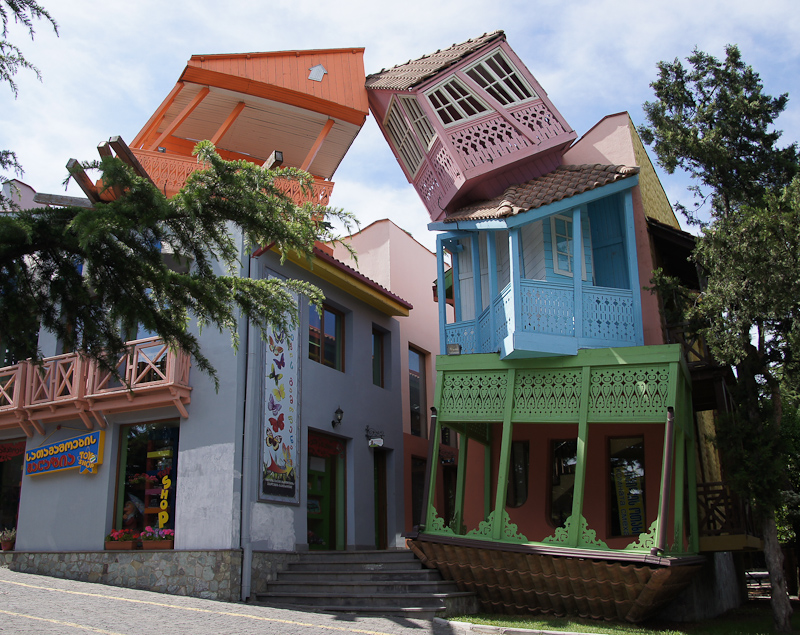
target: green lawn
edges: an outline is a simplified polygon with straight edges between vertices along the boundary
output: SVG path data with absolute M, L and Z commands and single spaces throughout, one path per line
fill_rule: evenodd
M 613 622 L 603 622 L 578 618 L 562 618 L 541 616 L 534 618 L 529 618 L 483 614 L 477 615 L 467 615 L 450 619 L 458 621 L 525 629 L 558 631 L 568 631 L 584 633 L 599 633 L 611 635 L 769 635 L 773 633 L 771 612 L 768 601 L 750 601 L 744 606 L 714 619 L 697 622 L 660 622 L 652 620 L 640 625 L 631 625 Z M 792 619 L 793 633 L 800 633 L 800 607 L 793 601 L 795 613 Z

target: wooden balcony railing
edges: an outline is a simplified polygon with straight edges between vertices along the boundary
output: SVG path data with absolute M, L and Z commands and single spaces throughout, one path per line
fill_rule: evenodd
M 761 543 L 760 534 L 748 504 L 735 495 L 725 482 L 705 482 L 697 485 L 698 523 L 701 551 L 727 551 L 745 549 L 758 549 Z
M 507 285 L 477 319 L 465 320 L 445 325 L 445 344 L 461 344 L 461 353 L 485 353 L 498 351 L 503 340 L 513 332 L 578 339 L 581 346 L 620 346 L 635 345 L 642 327 L 635 322 L 632 291 L 584 285 L 581 296 L 583 320 L 579 325 L 575 320 L 574 291 L 571 285 L 524 279 L 520 281 L 520 298 L 514 298 L 511 284 Z M 519 310 L 519 324 L 514 316 Z
M 192 172 L 202 168 L 195 157 L 188 157 L 138 149 L 132 149 L 134 154 L 158 188 L 164 192 L 167 196 L 171 196 L 178 192 Z M 303 192 L 297 182 L 283 180 L 279 182 L 279 186 L 293 201 L 299 205 L 309 201 L 315 204 L 327 206 L 335 183 L 321 179 L 315 179 L 310 192 Z
M 78 354 L 73 353 L 47 358 L 39 364 L 28 361 L 0 369 L 0 429 L 20 426 L 27 436 L 33 436 L 33 429 L 43 435 L 45 422 L 79 419 L 91 430 L 96 422 L 100 428 L 106 427 L 104 414 L 170 406 L 174 406 L 183 417 L 188 418 L 186 406 L 190 401 L 191 388 L 189 381 L 190 359 L 186 353 L 171 350 L 160 338 L 148 338 L 129 342 L 127 351 L 116 360 L 115 367 L 119 376 Z
M 685 322 L 681 323 L 671 324 L 666 325 L 667 343 L 676 343 L 681 344 L 689 368 L 713 366 L 719 365 L 712 356 L 703 338 L 697 333 L 689 329 L 689 324 Z

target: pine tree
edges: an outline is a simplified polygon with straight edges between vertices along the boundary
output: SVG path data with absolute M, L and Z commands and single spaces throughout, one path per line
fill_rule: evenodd
M 264 331 L 267 324 L 284 329 L 297 322 L 297 309 L 291 293 L 301 293 L 319 306 L 323 294 L 313 285 L 298 280 L 254 279 L 240 275 L 240 256 L 264 245 L 273 245 L 284 257 L 292 252 L 311 258 L 315 241 L 335 240 L 331 224 L 320 218 L 337 219 L 349 230 L 354 218 L 347 212 L 308 204 L 297 206 L 276 181 L 297 181 L 305 188 L 311 188 L 311 176 L 295 168 L 265 169 L 247 161 L 223 161 L 209 141 L 202 141 L 194 151 L 204 168 L 193 172 L 180 192 L 168 200 L 152 183 L 114 156 L 81 167 L 100 170 L 103 187 L 124 193 L 115 200 L 90 207 L 38 208 L 0 216 L 0 332 L 11 354 L 23 357 L 30 353 L 32 316 L 37 317 L 41 327 L 55 334 L 68 350 L 78 351 L 103 363 L 123 351 L 127 334 L 138 326 L 158 334 L 169 344 L 190 353 L 199 368 L 217 378 L 188 322 L 230 331 L 234 338 L 240 314 Z M 161 253 L 166 248 L 182 266 L 170 267 Z
M 800 187 L 797 145 L 778 148 L 781 133 L 773 125 L 789 99 L 786 94 L 774 98 L 764 94 L 759 75 L 743 62 L 738 47 L 728 45 L 724 62 L 695 49 L 685 68 L 679 60 L 659 63 L 659 79 L 651 84 L 658 100 L 643 105 L 650 125 L 639 128 L 643 141 L 652 144 L 661 165 L 670 173 L 682 168 L 699 182 L 690 188 L 699 200 L 693 211 L 680 207 L 690 222 L 698 222 L 696 212 L 704 208 L 710 216 L 697 240 L 693 257 L 708 279 L 706 286 L 686 317 L 708 325 L 702 331 L 717 360 L 736 367 L 735 412 L 718 420 L 717 438 L 728 477 L 737 493 L 748 498 L 761 520 L 765 554 L 772 584 L 772 606 L 776 630 L 789 633 L 791 615 L 774 515 L 781 502 L 779 492 L 788 488 L 785 470 L 789 448 L 783 416 L 788 395 L 797 394 L 797 361 L 800 357 L 800 251 Z

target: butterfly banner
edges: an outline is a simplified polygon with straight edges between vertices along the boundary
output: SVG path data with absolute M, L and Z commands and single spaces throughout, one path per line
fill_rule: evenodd
M 299 504 L 299 403 L 299 358 L 298 354 L 299 328 L 295 328 L 291 332 L 279 331 L 269 327 L 264 348 L 264 412 L 261 430 L 261 453 L 262 461 L 259 500 L 291 504 Z M 267 270 L 266 277 L 282 277 Z

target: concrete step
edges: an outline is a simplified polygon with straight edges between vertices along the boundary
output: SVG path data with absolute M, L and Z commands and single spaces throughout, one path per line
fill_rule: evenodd
M 419 560 L 408 550 L 391 551 L 311 552 L 300 554 L 298 560 L 287 564 L 266 587 L 266 592 L 258 594 L 254 599 L 257 604 L 303 610 L 390 615 L 401 615 L 428 619 L 478 611 L 478 603 L 474 593 L 460 592 L 454 582 L 444 581 L 437 570 L 423 568 Z
M 456 583 L 440 580 L 398 580 L 346 582 L 331 580 L 318 580 L 313 583 L 284 581 L 282 575 L 279 580 L 268 584 L 266 592 L 270 595 L 280 593 L 305 593 L 310 591 L 338 595 L 353 595 L 357 596 L 370 595 L 413 594 L 438 594 L 459 592 Z
M 289 604 L 297 606 L 302 605 L 316 609 L 322 606 L 330 607 L 326 610 L 349 609 L 356 607 L 377 607 L 397 609 L 412 607 L 437 611 L 446 609 L 446 601 L 468 597 L 474 597 L 472 593 L 461 592 L 447 593 L 409 593 L 400 595 L 392 593 L 377 593 L 368 595 L 318 592 L 305 592 L 291 593 L 271 592 L 267 594 L 258 594 L 257 601 L 264 603 Z
M 386 581 L 392 580 L 399 581 L 409 580 L 420 581 L 436 581 L 441 580 L 440 573 L 434 569 L 412 569 L 366 570 L 344 570 L 340 569 L 324 572 L 317 570 L 308 571 L 302 570 L 298 571 L 286 569 L 280 572 L 280 580 L 287 582 L 317 582 L 323 579 L 332 581 L 345 582 Z

